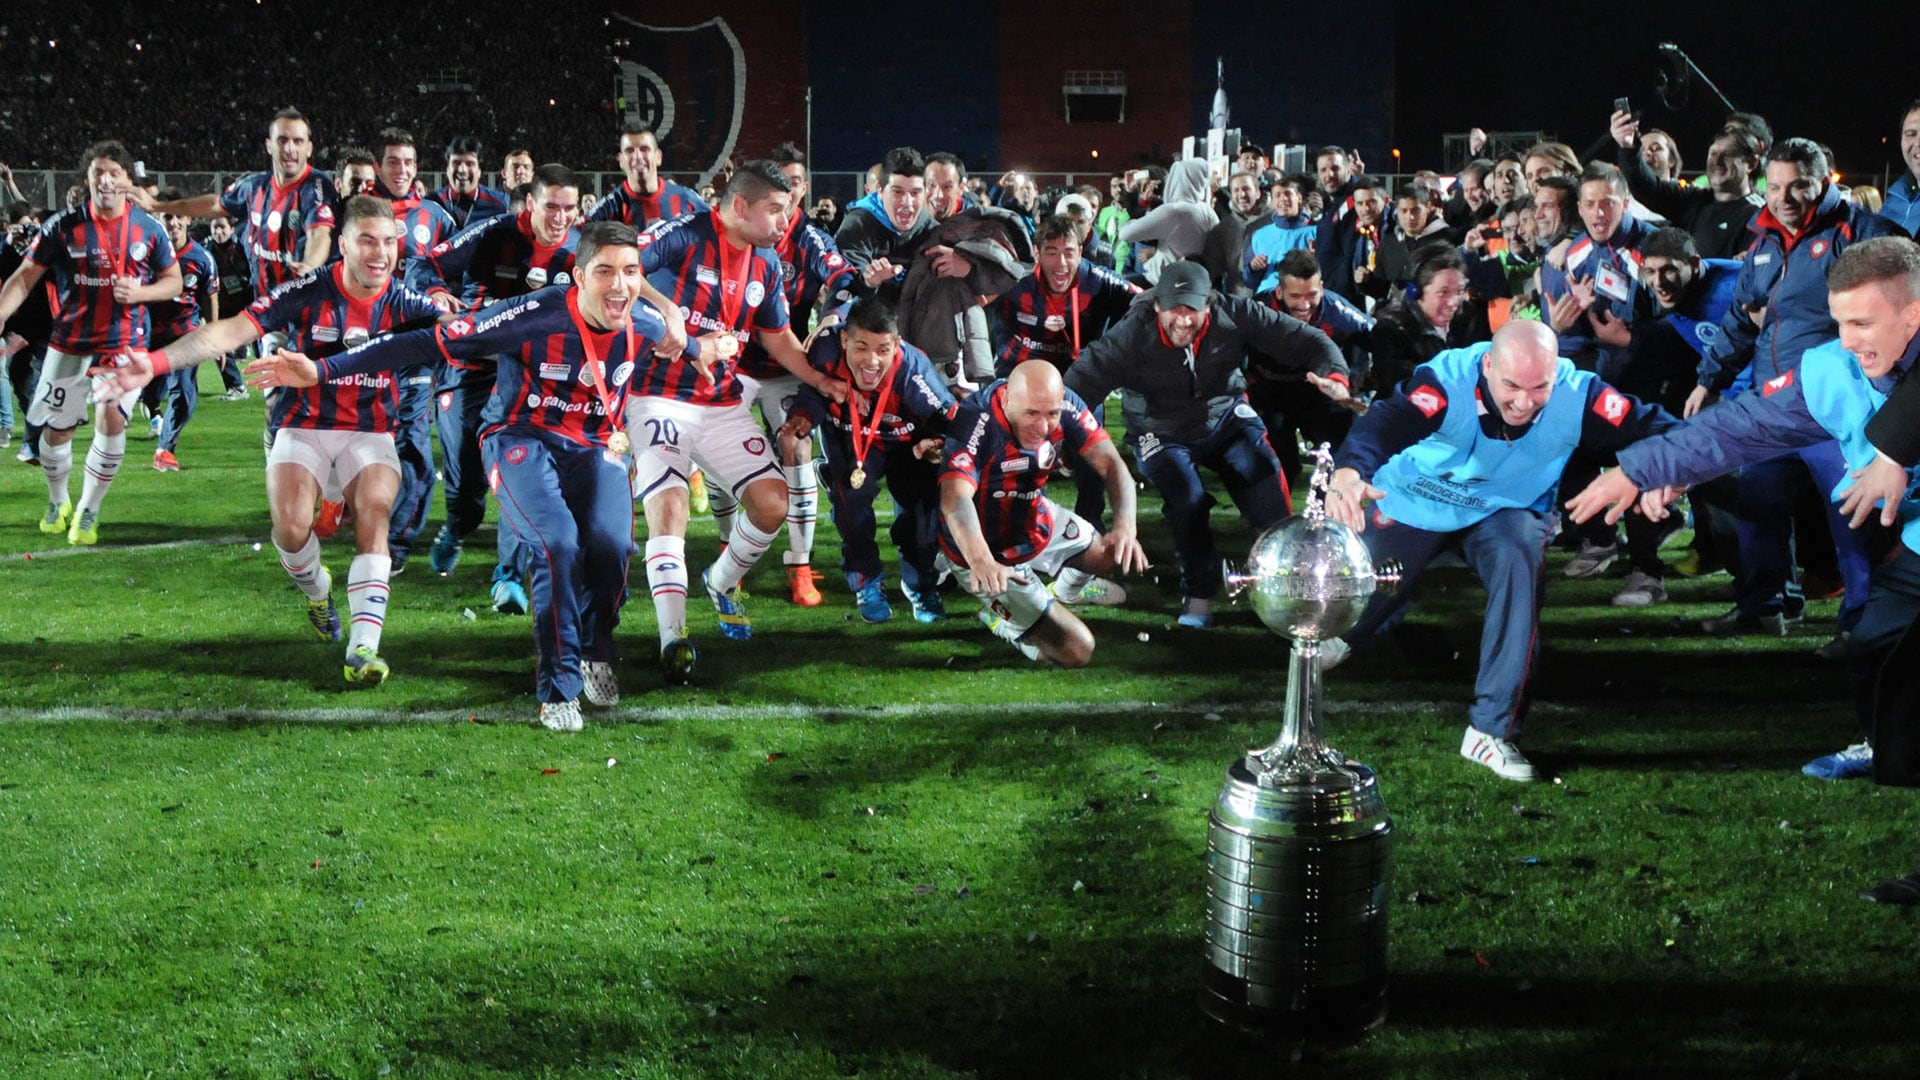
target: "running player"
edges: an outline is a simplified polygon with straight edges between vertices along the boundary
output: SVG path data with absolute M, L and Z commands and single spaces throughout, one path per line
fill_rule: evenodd
M 580 230 L 576 285 L 554 285 L 496 303 L 442 326 L 386 338 L 338 357 L 317 359 L 285 353 L 249 366 L 249 374 L 265 382 L 307 386 L 319 379 L 351 380 L 423 363 L 434 353 L 449 363 L 496 363 L 498 374 L 481 435 L 484 465 L 502 504 L 503 520 L 530 552 L 534 630 L 539 653 L 536 690 L 543 725 L 557 731 L 577 731 L 583 727 L 578 698 L 603 707 L 618 702 L 613 646 L 633 543 L 632 505 L 627 484 L 630 437 L 620 421 L 636 375 L 664 345 L 669 329 L 655 309 L 634 303 L 643 282 L 635 232 L 621 223 L 594 223 Z M 681 362 L 699 367 L 704 349 L 730 355 L 735 343 L 724 335 L 686 344 Z
M 268 457 L 267 488 L 275 545 L 283 566 L 305 598 L 308 622 L 323 640 L 340 641 L 341 627 L 313 524 L 316 497 L 342 498 L 353 509 L 357 548 L 346 579 L 351 622 L 344 665 L 345 681 L 356 686 L 377 686 L 391 671 L 379 653 L 389 592 L 388 517 L 400 474 L 392 435 L 399 409 L 395 379 L 384 374 L 334 374 L 322 385 L 277 394 L 274 447 Z M 396 281 L 399 228 L 387 199 L 359 195 L 344 204 L 341 262 L 275 289 L 238 315 L 209 325 L 150 355 L 133 354 L 114 376 L 120 386 L 136 388 L 151 378 L 221 358 L 240 346 L 275 333 L 289 335 L 297 353 L 324 356 L 401 327 L 429 324 L 441 314 L 431 300 Z
M 138 392 L 106 396 L 95 411 L 97 426 L 87 454 L 81 500 L 76 514 L 68 483 L 73 461 L 72 441 L 77 428 L 87 420 L 93 357 L 147 346 L 151 324 L 146 305 L 179 296 L 182 280 L 172 245 L 161 222 L 131 202 L 131 156 L 120 143 L 103 141 L 88 148 L 83 161 L 88 199 L 48 219 L 28 249 L 25 260 L 0 289 L 0 331 L 47 274 L 52 272 L 55 297 L 53 329 L 27 419 L 29 424 L 43 426 L 39 454 L 49 493 L 49 505 L 39 527 L 46 534 L 66 533 L 70 545 L 95 545 L 99 510 L 124 458 L 127 421 Z

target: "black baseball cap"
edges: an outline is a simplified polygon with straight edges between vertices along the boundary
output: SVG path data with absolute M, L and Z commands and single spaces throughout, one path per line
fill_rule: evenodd
M 1161 308 L 1186 307 L 1201 311 L 1207 308 L 1212 290 L 1210 276 L 1204 267 L 1190 260 L 1168 264 L 1162 271 L 1154 291 L 1155 301 Z

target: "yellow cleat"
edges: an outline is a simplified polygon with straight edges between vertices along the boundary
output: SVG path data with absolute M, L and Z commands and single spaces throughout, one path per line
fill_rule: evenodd
M 67 531 L 69 519 L 73 505 L 70 499 L 57 505 L 50 503 L 46 514 L 39 524 L 40 531 L 44 534 L 57 535 Z
M 70 545 L 83 546 L 91 546 L 97 544 L 98 539 L 97 522 L 97 513 L 84 511 L 75 517 L 67 533 L 67 538 Z

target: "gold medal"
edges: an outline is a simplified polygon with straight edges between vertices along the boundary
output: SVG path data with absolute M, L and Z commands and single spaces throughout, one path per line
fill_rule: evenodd
M 852 471 L 849 477 L 850 484 L 855 489 L 861 489 L 866 481 L 867 475 L 863 467 L 856 466 Z
M 607 446 L 610 451 L 618 455 L 624 455 L 628 453 L 631 445 L 627 434 L 623 431 L 616 430 L 608 437 Z

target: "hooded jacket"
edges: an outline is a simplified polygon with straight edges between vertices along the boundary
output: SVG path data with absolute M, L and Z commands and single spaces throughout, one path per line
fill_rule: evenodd
M 1196 159 L 1175 162 L 1168 173 L 1161 205 L 1121 227 L 1119 238 L 1128 244 L 1151 243 L 1156 245 L 1155 255 L 1141 266 L 1149 281 L 1157 282 L 1161 267 L 1197 255 L 1201 250 L 1208 234 L 1220 221 L 1210 202 L 1207 163 Z

